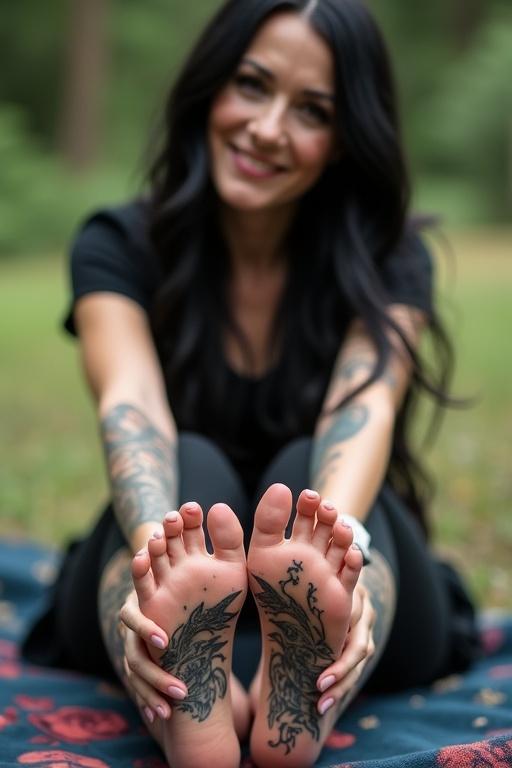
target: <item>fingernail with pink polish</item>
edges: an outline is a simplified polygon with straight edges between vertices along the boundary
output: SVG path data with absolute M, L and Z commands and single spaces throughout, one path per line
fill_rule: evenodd
M 336 681 L 336 679 L 334 675 L 329 675 L 320 681 L 318 687 L 321 692 L 323 692 L 333 685 Z
M 176 686 L 169 686 L 167 690 L 170 697 L 176 699 L 181 700 L 185 699 L 187 694 L 181 689 Z
M 151 709 L 147 706 L 145 706 L 143 711 L 149 723 L 153 723 L 154 721 L 154 715 Z
M 159 705 L 159 706 L 156 707 L 156 710 L 160 718 L 163 720 L 167 719 L 167 716 L 165 711 L 163 707 Z
M 323 715 L 332 707 L 335 702 L 336 701 L 332 698 L 327 698 L 319 707 L 319 712 L 322 716 Z
M 166 646 L 164 640 L 160 637 L 158 636 L 153 634 L 150 638 L 152 644 L 159 649 L 165 649 Z

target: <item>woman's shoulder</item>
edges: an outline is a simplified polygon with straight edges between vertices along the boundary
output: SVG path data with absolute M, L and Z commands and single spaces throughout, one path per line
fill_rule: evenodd
M 85 242 L 93 242 L 97 239 L 103 244 L 116 242 L 125 246 L 137 248 L 149 248 L 148 224 L 149 220 L 149 204 L 144 198 L 138 198 L 119 204 L 97 208 L 87 214 L 80 224 L 73 243 L 74 247 Z
M 395 247 L 386 255 L 381 264 L 380 270 L 382 279 L 390 301 L 412 305 L 430 314 L 432 310 L 432 302 L 434 261 L 428 238 L 428 227 L 420 220 L 411 219 L 407 224 Z
M 137 199 L 120 205 L 98 208 L 87 216 L 80 225 L 71 246 L 70 261 L 70 273 L 72 293 L 72 305 L 84 295 L 97 292 L 111 292 L 121 294 L 135 301 L 148 311 L 161 279 L 161 273 L 157 257 L 150 243 L 148 231 L 149 212 L 147 202 Z M 67 329 L 74 333 L 71 311 L 65 323 Z

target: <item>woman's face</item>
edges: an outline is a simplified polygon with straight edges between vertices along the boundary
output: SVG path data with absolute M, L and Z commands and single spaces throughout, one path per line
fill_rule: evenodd
M 286 207 L 295 202 L 315 183 L 336 153 L 334 117 L 334 63 L 329 47 L 304 19 L 293 13 L 285 12 L 272 17 L 262 25 L 243 57 L 231 80 L 214 100 L 209 117 L 208 138 L 212 178 L 221 200 L 231 208 L 247 211 L 258 211 Z

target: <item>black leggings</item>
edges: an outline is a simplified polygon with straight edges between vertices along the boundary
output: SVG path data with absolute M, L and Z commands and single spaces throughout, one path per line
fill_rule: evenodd
M 441 672 L 450 652 L 450 610 L 447 590 L 436 561 L 431 557 L 419 526 L 389 487 L 383 487 L 365 523 L 372 537 L 372 548 L 380 552 L 390 566 L 397 588 L 397 606 L 390 636 L 383 654 L 369 682 L 371 690 L 392 690 L 430 682 Z M 71 547 L 56 584 L 50 609 L 34 628 L 24 644 L 25 655 L 34 662 L 68 667 L 98 675 L 115 676 L 102 639 L 98 615 L 98 591 L 102 573 L 113 554 L 126 544 L 110 505 L 87 538 Z M 244 531 L 246 549 L 249 542 L 255 505 L 271 483 L 280 482 L 290 487 L 295 500 L 308 483 L 311 446 L 311 438 L 302 438 L 292 442 L 279 452 L 262 475 L 255 498 L 249 499 L 232 465 L 214 443 L 199 435 L 183 433 L 179 440 L 180 503 L 194 499 L 201 505 L 205 514 L 214 503 L 222 501 L 230 505 L 236 513 Z M 260 655 L 260 641 L 256 608 L 250 594 L 240 616 L 235 639 L 233 670 L 246 686 L 253 677 Z M 211 545 L 206 531 L 208 549 Z

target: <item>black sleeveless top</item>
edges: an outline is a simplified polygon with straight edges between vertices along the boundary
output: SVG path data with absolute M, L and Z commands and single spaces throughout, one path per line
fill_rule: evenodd
M 73 313 L 75 302 L 86 294 L 97 292 L 111 292 L 123 295 L 136 302 L 149 314 L 163 276 L 157 255 L 152 247 L 147 234 L 147 207 L 142 201 L 134 201 L 123 206 L 103 209 L 90 216 L 80 228 L 71 249 L 71 304 L 64 323 L 65 330 L 76 336 Z M 242 376 L 229 368 L 227 361 L 222 361 L 227 369 L 225 400 L 227 404 L 236 403 L 240 417 L 237 421 L 236 433 L 226 436 L 218 424 L 223 422 L 206 409 L 197 414 L 193 422 L 185 418 L 170 394 L 169 401 L 178 429 L 192 429 L 215 440 L 232 461 L 249 493 L 253 492 L 258 478 L 267 464 L 281 447 L 294 437 L 312 434 L 315 420 L 319 413 L 334 361 L 334 356 L 323 377 L 322 388 L 318 393 L 316 411 L 294 434 L 275 434 L 264 425 L 258 415 L 258 403 L 260 396 L 269 384 L 272 372 L 260 379 Z M 429 315 L 432 309 L 432 260 L 429 252 L 418 234 L 409 233 L 382 266 L 381 277 L 390 302 L 418 307 Z

